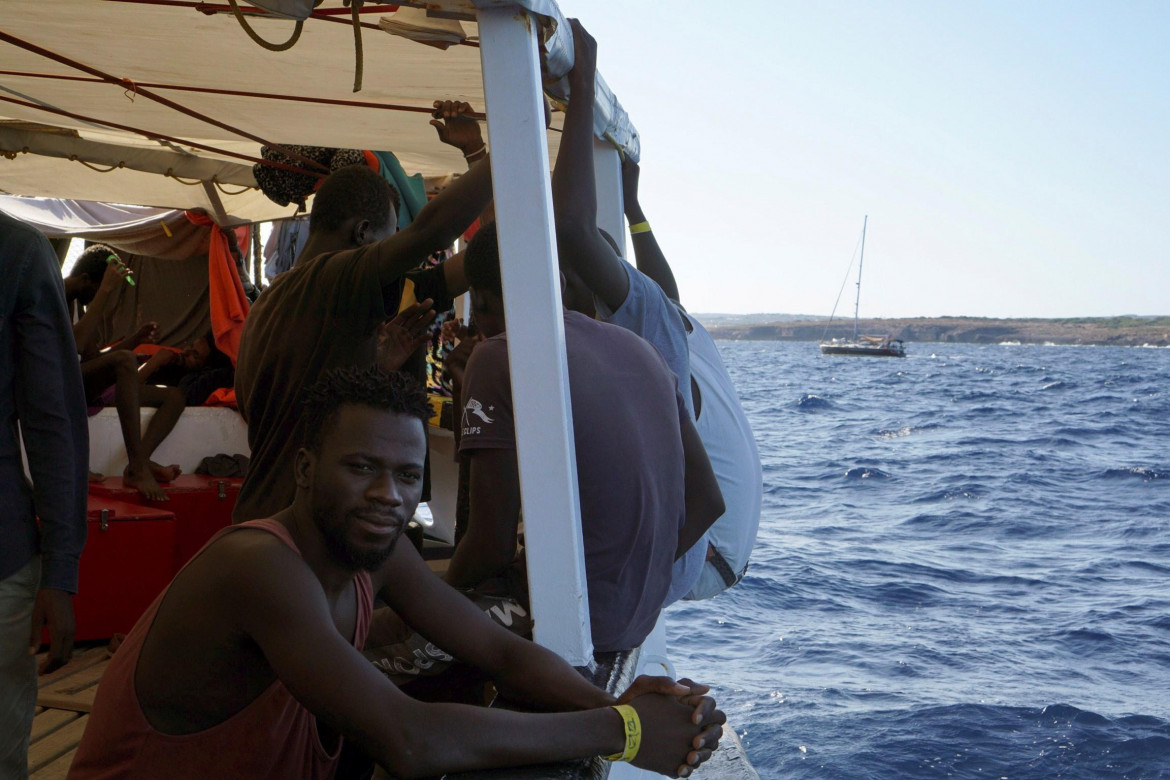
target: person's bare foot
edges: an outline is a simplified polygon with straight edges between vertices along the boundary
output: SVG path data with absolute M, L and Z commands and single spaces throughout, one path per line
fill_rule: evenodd
M 88 471 L 88 481 L 91 483 L 101 483 L 105 481 L 106 477 L 100 473 L 92 471 Z
M 157 482 L 164 483 L 173 482 L 182 472 L 181 466 L 174 464 L 167 466 L 163 466 L 151 460 L 149 465 L 151 473 Z
M 155 501 L 165 501 L 169 500 L 165 492 L 158 484 L 149 468 L 142 471 L 137 470 L 128 465 L 123 473 L 123 484 L 137 489 L 142 496 L 148 500 Z

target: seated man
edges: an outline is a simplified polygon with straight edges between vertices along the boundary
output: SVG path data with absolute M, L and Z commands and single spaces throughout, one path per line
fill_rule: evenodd
M 415 270 L 432 252 L 448 248 L 483 210 L 491 195 L 490 162 L 484 158 L 427 204 L 407 228 L 397 232 L 396 193 L 384 179 L 365 166 L 350 166 L 336 171 L 323 182 L 312 204 L 309 236 L 293 268 L 277 276 L 250 311 L 243 329 L 234 382 L 239 408 L 248 426 L 251 462 L 232 517 L 237 522 L 269 516 L 290 504 L 293 496 L 292 463 L 300 443 L 303 423 L 296 401 L 300 391 L 329 369 L 351 365 L 371 366 L 377 358 L 380 325 L 413 300 L 443 310 L 466 289 L 459 255 L 438 266 Z M 437 123 L 442 140 L 455 145 L 479 144 L 469 148 L 484 152 L 478 125 L 465 115 L 465 104 L 439 104 Z
M 422 389 L 408 377 L 371 368 L 331 370 L 305 394 L 305 444 L 295 456 L 295 500 L 274 517 L 225 528 L 184 568 L 138 622 L 105 670 L 70 778 L 326 778 L 334 775 L 343 737 L 352 740 L 397 777 L 424 777 L 452 771 L 561 760 L 622 752 L 628 713 L 610 709 L 615 703 L 632 705 L 640 724 L 641 746 L 632 763 L 656 772 L 685 776 L 716 747 L 724 718 L 704 691 L 662 678 L 639 678 L 619 701 L 596 689 L 557 656 L 496 626 L 461 595 L 438 580 L 409 543 L 396 545 L 419 500 L 428 408 Z M 361 655 L 375 597 L 381 598 L 434 643 L 492 676 L 500 692 L 547 715 L 417 701 L 405 695 Z
M 762 505 L 762 469 L 753 433 L 714 342 L 701 324 L 682 309 L 674 276 L 649 227 L 637 198 L 638 166 L 627 159 L 623 166 L 624 199 L 637 261 L 637 270 L 621 258 L 610 238 L 596 227 L 597 198 L 594 180 L 592 129 L 596 42 L 574 22 L 576 62 L 569 76 L 572 95 L 580 97 L 569 104 L 553 182 L 560 261 L 567 276 L 580 280 L 591 292 L 590 301 L 601 319 L 628 329 L 654 344 L 678 377 L 728 508 L 701 541 L 676 563 L 668 603 L 680 598 L 708 598 L 737 583 L 745 571 L 757 533 Z
M 671 566 L 678 554 L 692 547 L 724 508 L 714 476 L 669 367 L 649 344 L 624 329 L 601 323 L 576 312 L 565 311 L 564 324 L 593 644 L 598 651 L 628 650 L 640 645 L 655 625 L 669 586 Z M 474 587 L 487 579 L 505 575 L 516 553 L 517 528 L 521 509 L 497 237 L 494 223 L 480 230 L 466 250 L 465 267 L 476 324 L 487 339 L 472 352 L 463 379 L 460 453 L 470 457 L 470 507 L 468 527 L 452 558 L 446 580 L 457 587 Z
M 138 357 L 132 350 L 141 343 L 153 340 L 157 325 L 153 322 L 145 324 L 139 331 L 102 352 L 99 340 L 100 325 L 123 283 L 130 273 L 110 247 L 96 244 L 87 248 L 79 257 L 65 284 L 67 300 L 84 311 L 74 326 L 74 336 L 82 359 L 81 366 L 87 401 L 95 414 L 102 407 L 113 405 L 117 410 L 128 461 L 123 473 L 123 483 L 136 488 L 147 500 L 166 501 L 167 496 L 158 483 L 172 481 L 180 472 L 178 465 L 163 466 L 150 460 L 151 455 L 175 426 L 185 406 L 183 394 L 178 389 L 145 385 L 145 376 L 140 376 Z M 142 432 L 140 410 L 142 406 L 155 407 L 157 411 Z

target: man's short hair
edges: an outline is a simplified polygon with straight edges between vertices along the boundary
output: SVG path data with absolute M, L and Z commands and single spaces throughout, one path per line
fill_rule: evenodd
M 502 297 L 502 286 L 496 222 L 492 222 L 479 228 L 466 250 L 464 260 L 464 274 L 469 286 L 481 292 L 491 292 Z
M 107 268 L 107 260 L 111 254 L 117 256 L 115 251 L 109 246 L 102 244 L 93 244 L 86 248 L 78 257 L 69 275 L 75 278 L 84 278 L 96 284 L 100 284 Z
M 338 230 L 351 218 L 368 220 L 375 231 L 381 231 L 388 226 L 392 206 L 396 214 L 400 206 L 399 194 L 385 179 L 365 165 L 351 165 L 339 169 L 325 179 L 315 196 L 310 215 L 310 230 L 330 232 Z
M 386 372 L 376 365 L 365 368 L 353 367 L 336 368 L 327 372 L 305 392 L 303 399 L 306 421 L 304 447 L 315 453 L 320 451 L 325 433 L 340 408 L 347 405 L 362 405 L 383 411 L 388 411 L 417 418 L 425 425 L 431 414 L 425 391 L 415 379 L 402 372 Z

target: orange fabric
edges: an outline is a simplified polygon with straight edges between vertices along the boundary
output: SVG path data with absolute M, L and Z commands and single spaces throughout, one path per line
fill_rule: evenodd
M 235 260 L 229 248 L 228 239 L 223 230 L 207 215 L 188 211 L 185 216 L 194 224 L 211 228 L 209 247 L 209 274 L 210 310 L 215 346 L 230 358 L 234 367 L 238 356 L 240 336 L 250 305 L 245 295 Z M 250 232 L 248 227 L 235 229 L 237 245 L 247 246 Z
M 202 406 L 222 406 L 234 408 L 238 408 L 238 405 L 234 388 L 231 387 L 227 388 L 220 388 L 212 392 L 203 402 Z
M 370 150 L 362 150 L 364 159 L 367 166 L 376 173 L 381 173 L 381 163 L 377 156 Z

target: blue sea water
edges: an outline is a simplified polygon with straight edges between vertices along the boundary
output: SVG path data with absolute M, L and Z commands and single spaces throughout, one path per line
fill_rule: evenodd
M 721 349 L 756 434 L 765 472 L 764 514 L 751 568 L 741 585 L 713 600 L 671 607 L 669 625 L 670 650 L 680 673 L 710 682 L 762 778 L 1170 778 L 1170 349 L 912 344 L 905 360 L 821 356 L 813 343 L 720 342 Z

